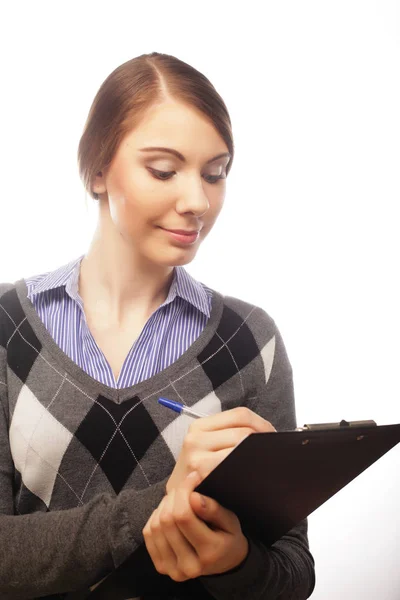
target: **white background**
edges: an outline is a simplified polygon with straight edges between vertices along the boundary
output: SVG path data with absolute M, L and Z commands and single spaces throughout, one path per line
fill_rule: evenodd
M 388 0 L 228 2 L 114 2 L 17 2 L 1 4 L 1 194 L 0 281 L 12 281 L 58 267 L 87 251 L 96 217 L 77 174 L 76 149 L 89 107 L 98 87 L 115 67 L 139 54 L 156 51 L 175 55 L 206 74 L 227 103 L 233 123 L 236 153 L 227 184 L 226 202 L 220 219 L 188 269 L 195 277 L 220 291 L 260 305 L 274 317 L 282 333 L 294 369 L 298 423 L 374 419 L 380 424 L 400 423 L 399 342 L 400 333 L 398 269 L 400 244 L 398 230 L 400 135 L 400 3 Z M 395 448 L 319 509 L 309 518 L 309 536 L 318 574 L 314 600 L 398 600 L 400 596 L 400 496 L 399 469 L 400 447 Z

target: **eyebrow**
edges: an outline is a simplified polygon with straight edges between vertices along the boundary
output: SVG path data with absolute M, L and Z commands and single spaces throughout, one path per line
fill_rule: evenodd
M 139 149 L 142 152 L 151 152 L 156 151 L 173 154 L 175 156 L 183 162 L 187 162 L 185 158 L 181 153 L 176 150 L 171 148 L 161 147 L 147 147 Z M 229 152 L 225 152 L 218 155 L 207 161 L 206 164 L 209 164 L 221 158 L 226 157 L 233 158 Z

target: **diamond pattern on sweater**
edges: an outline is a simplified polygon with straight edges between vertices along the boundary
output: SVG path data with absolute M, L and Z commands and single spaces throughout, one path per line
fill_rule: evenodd
M 2 296 L 1 307 L 1 312 L 6 314 L 8 318 L 6 319 L 2 339 L 0 339 L 0 344 L 7 348 L 8 356 L 8 365 L 24 384 L 30 371 L 42 349 L 42 345 L 35 334 L 31 326 L 27 320 L 17 296 L 15 289 L 7 292 Z M 22 356 L 20 351 L 21 343 L 23 339 L 24 347 L 24 351 Z
M 141 459 L 160 433 L 144 406 L 137 397 L 131 398 L 120 404 L 116 404 L 103 396 L 99 395 L 91 410 L 87 414 L 75 433 L 76 438 L 85 446 L 95 459 L 112 485 L 116 493 L 120 492 L 133 471 L 138 467 Z
M 199 353 L 198 359 L 205 373 L 211 381 L 212 385 L 215 390 L 238 373 L 256 357 L 259 355 L 260 351 L 254 338 L 248 326 L 238 314 L 228 307 L 225 307 L 217 331 L 203 351 Z M 236 334 L 240 331 L 240 335 Z
M 11 451 L 14 463 L 21 476 L 24 485 L 48 506 L 51 500 L 54 484 L 62 458 L 72 438 L 72 434 L 47 411 L 27 386 L 23 385 L 14 410 L 9 433 Z

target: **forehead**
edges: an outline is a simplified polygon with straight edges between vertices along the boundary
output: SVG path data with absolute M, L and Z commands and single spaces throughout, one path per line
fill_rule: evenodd
M 224 141 L 210 119 L 194 107 L 174 101 L 167 101 L 149 108 L 137 126 L 129 131 L 124 140 L 129 147 L 138 149 L 145 146 L 167 146 L 175 148 L 186 156 L 194 151 L 207 157 L 228 150 Z

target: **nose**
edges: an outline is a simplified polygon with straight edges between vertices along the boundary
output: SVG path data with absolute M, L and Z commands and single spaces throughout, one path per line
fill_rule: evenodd
M 185 189 L 180 195 L 179 199 L 176 204 L 176 211 L 181 214 L 187 213 L 191 213 L 199 217 L 206 213 L 210 206 L 208 197 L 203 187 L 202 181 L 198 177 L 194 177 L 194 181 L 190 186 L 188 183 Z

